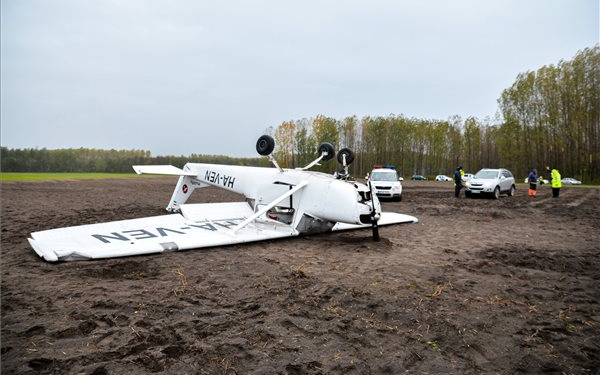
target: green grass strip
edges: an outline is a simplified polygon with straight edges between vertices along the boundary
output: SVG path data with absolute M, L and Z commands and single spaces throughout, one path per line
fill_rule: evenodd
M 128 178 L 166 177 L 165 176 L 149 175 L 140 175 L 133 173 L 28 173 L 8 172 L 6 173 L 0 173 L 0 181 L 14 181 L 57 180 L 87 179 Z M 169 177 L 175 177 L 174 175 Z
M 579 185 L 571 184 L 562 184 L 561 190 L 563 188 L 600 188 L 600 185 L 583 184 Z M 543 185 L 537 185 L 537 189 L 544 189 L 546 188 L 551 189 L 551 184 L 545 184 Z M 530 185 L 526 183 L 516 183 L 516 186 L 523 187 L 527 187 Z

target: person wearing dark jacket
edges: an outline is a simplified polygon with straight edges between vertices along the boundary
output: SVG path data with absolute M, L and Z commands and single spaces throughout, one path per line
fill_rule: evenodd
M 462 171 L 462 166 L 460 166 L 455 170 L 454 174 L 455 192 L 455 196 L 456 198 L 460 198 L 460 190 L 464 187 L 462 183 L 462 176 L 461 169 Z
M 537 174 L 537 170 L 533 169 L 528 176 L 529 189 L 528 193 L 530 193 L 527 195 L 535 197 L 537 193 L 537 179 L 538 181 Z

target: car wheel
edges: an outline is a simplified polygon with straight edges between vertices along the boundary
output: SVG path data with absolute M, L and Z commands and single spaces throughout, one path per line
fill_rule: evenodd
M 509 196 L 511 197 L 515 195 L 515 187 L 516 186 L 512 185 L 508 193 L 508 197 Z
M 400 201 L 398 202 L 402 201 L 402 194 L 401 194 L 397 197 L 397 201 Z
M 472 195 L 470 191 L 465 190 L 465 197 L 470 198 L 472 197 Z
M 494 190 L 493 195 L 493 199 L 498 199 L 500 195 L 500 188 L 497 186 Z

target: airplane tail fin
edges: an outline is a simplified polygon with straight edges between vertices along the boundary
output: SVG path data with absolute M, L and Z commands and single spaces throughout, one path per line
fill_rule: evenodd
M 138 174 L 150 174 L 173 175 L 180 176 L 166 210 L 170 212 L 180 212 L 180 205 L 184 204 L 195 189 L 208 186 L 195 178 L 196 174 L 192 172 L 188 172 L 171 165 L 143 165 L 139 166 L 133 166 L 134 171 Z
M 188 175 L 181 175 L 171 197 L 170 201 L 166 208 L 167 211 L 172 212 L 180 212 L 181 210 L 180 205 L 184 204 L 188 199 L 196 188 L 200 188 L 209 186 Z

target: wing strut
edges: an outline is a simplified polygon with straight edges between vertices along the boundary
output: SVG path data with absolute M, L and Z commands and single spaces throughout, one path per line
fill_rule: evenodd
M 252 215 L 232 229 L 232 233 L 236 232 L 247 225 L 254 220 L 262 215 L 282 201 L 296 192 L 308 185 L 308 181 L 303 181 L 277 198 L 263 208 Z

